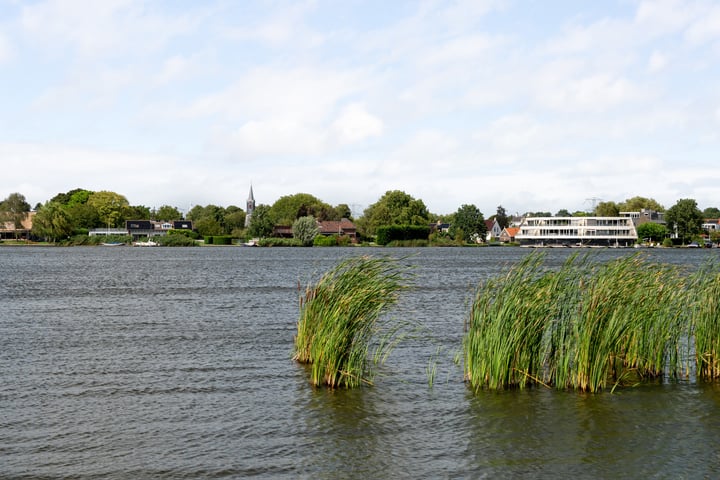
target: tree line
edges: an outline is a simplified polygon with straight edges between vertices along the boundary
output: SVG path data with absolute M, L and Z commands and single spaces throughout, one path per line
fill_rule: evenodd
M 126 220 L 149 219 L 159 221 L 190 220 L 199 235 L 228 235 L 239 239 L 271 237 L 277 225 L 291 226 L 304 243 L 317 234 L 314 221 L 350 219 L 354 222 L 361 238 L 374 239 L 380 228 L 390 226 L 427 226 L 435 224 L 448 224 L 448 230 L 434 229 L 430 234 L 434 242 L 469 243 L 484 239 L 487 232 L 485 217 L 475 204 L 463 204 L 453 213 L 442 215 L 431 213 L 423 201 L 399 190 L 388 191 L 364 210 L 361 216 L 354 218 L 348 204 L 331 205 L 308 193 L 300 193 L 282 196 L 271 205 L 263 204 L 256 205 L 249 222 L 245 222 L 247 213 L 239 206 L 195 205 L 184 215 L 176 206 L 164 205 L 157 209 L 139 205 L 131 205 L 125 196 L 112 191 L 94 191 L 78 188 L 55 196 L 43 204 L 36 204 L 32 233 L 36 237 L 54 241 L 76 235 L 87 235 L 90 229 L 124 227 Z M 720 210 L 714 206 L 701 211 L 694 199 L 680 199 L 669 210 L 652 198 L 636 196 L 621 202 L 600 202 L 590 211 L 576 211 L 572 213 L 563 208 L 553 215 L 549 212 L 527 212 L 522 216 L 617 216 L 622 212 L 649 210 L 663 213 L 666 224 L 646 223 L 638 226 L 639 238 L 659 241 L 674 233 L 684 244 L 702 233 L 702 225 L 705 218 L 720 218 Z M 0 203 L 0 222 L 12 222 L 18 230 L 22 227 L 22 220 L 31 208 L 21 193 L 12 193 Z M 502 229 L 510 226 L 511 217 L 501 204 L 487 220 L 496 220 Z

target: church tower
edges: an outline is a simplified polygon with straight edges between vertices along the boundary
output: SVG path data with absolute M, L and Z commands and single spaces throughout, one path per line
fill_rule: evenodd
M 255 208 L 255 201 L 252 186 L 251 184 L 248 198 L 246 204 L 246 212 L 245 227 L 248 228 L 252 214 Z

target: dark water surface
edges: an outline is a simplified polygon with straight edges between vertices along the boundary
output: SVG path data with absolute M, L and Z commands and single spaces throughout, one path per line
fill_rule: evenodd
M 593 395 L 537 389 L 472 395 L 462 381 L 462 369 L 452 361 L 461 346 L 463 323 L 475 284 L 530 252 L 519 248 L 384 250 L 329 248 L 44 248 L 0 247 L 0 478 L 361 478 L 720 478 L 720 386 L 689 381 L 652 385 Z M 394 314 L 428 327 L 422 338 L 410 339 L 394 351 L 374 387 L 333 392 L 309 387 L 305 370 L 290 359 L 298 311 L 298 284 L 305 285 L 346 256 L 363 254 L 412 255 L 406 262 L 416 265 L 416 288 L 404 295 Z M 666 262 L 694 265 L 717 255 L 718 250 L 657 250 L 650 255 Z M 436 378 L 431 389 L 426 370 L 438 355 Z M 568 250 L 550 250 L 549 263 L 561 263 Z M 626 250 L 599 250 L 600 259 L 631 253 Z

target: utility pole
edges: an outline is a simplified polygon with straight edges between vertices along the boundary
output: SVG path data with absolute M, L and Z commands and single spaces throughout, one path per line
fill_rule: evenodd
M 586 203 L 590 202 L 592 206 L 590 210 L 587 210 L 588 213 L 592 213 L 595 212 L 596 207 L 598 203 L 602 201 L 602 199 L 597 197 L 590 197 L 592 198 L 587 198 L 584 203 Z

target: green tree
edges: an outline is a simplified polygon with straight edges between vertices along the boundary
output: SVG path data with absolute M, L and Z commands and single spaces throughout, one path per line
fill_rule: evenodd
M 22 222 L 26 217 L 31 208 L 23 195 L 19 193 L 13 193 L 0 203 L 0 222 L 11 222 L 16 230 L 24 228 Z
M 293 222 L 292 227 L 293 237 L 301 241 L 304 246 L 312 246 L 315 238 L 319 232 L 319 230 L 316 219 L 311 216 L 305 216 L 297 219 Z
M 720 218 L 720 210 L 716 207 L 708 207 L 703 210 L 703 217 L 707 219 L 716 219 Z
M 566 209 L 561 209 L 554 215 L 557 217 L 569 217 L 573 215 Z
M 375 203 L 366 208 L 363 215 L 357 222 L 358 228 L 365 236 L 373 236 L 377 227 L 385 225 L 428 225 L 430 215 L 425 205 L 422 200 L 416 199 L 402 191 L 396 190 L 392 191 L 388 191 Z
M 86 203 L 75 203 L 77 204 L 63 205 L 63 207 L 67 212 L 74 232 L 80 229 L 90 229 L 102 226 L 104 226 L 99 216 L 97 209 Z
M 99 216 L 98 210 L 93 205 L 88 205 L 88 201 L 90 197 L 94 192 L 86 189 L 77 188 L 64 193 L 58 193 L 48 202 L 60 205 L 67 213 L 74 232 L 91 229 L 96 227 L 105 226 Z
M 650 222 L 639 224 L 636 228 L 639 240 L 644 241 L 659 242 L 665 238 L 667 234 L 667 229 L 664 225 L 656 223 Z
M 334 220 L 339 220 L 345 218 L 352 220 L 352 211 L 348 204 L 339 204 L 334 208 L 335 212 L 334 216 Z
M 114 192 L 108 191 L 99 191 L 91 194 L 86 203 L 97 210 L 100 219 L 103 224 L 111 227 L 115 227 L 119 226 L 120 221 L 125 219 L 125 214 L 129 206 L 129 202 L 124 196 Z
M 184 218 L 178 208 L 168 205 L 163 205 L 155 211 L 151 218 L 155 220 L 162 221 L 170 221 L 181 220 Z
M 702 212 L 698 208 L 695 199 L 679 199 L 676 204 L 665 212 L 665 218 L 668 228 L 671 232 L 675 232 L 680 240 L 684 244 L 694 236 L 700 233 L 702 228 L 703 218 Z
M 270 215 L 270 207 L 267 205 L 261 204 L 256 206 L 251 217 L 247 232 L 250 237 L 262 238 L 271 236 L 275 225 L 273 220 Z
M 306 193 L 299 193 L 280 197 L 271 207 L 271 215 L 276 224 L 287 225 L 292 225 L 295 220 L 304 216 L 313 216 L 319 220 L 338 220 L 335 209 L 330 205 L 310 194 Z
M 203 217 L 204 215 L 204 207 L 200 205 L 194 205 L 188 212 L 187 217 L 186 215 L 187 220 L 196 221 Z
M 206 216 L 196 221 L 193 221 L 193 227 L 200 235 L 205 236 L 209 235 L 210 236 L 222 235 L 224 233 L 223 226 L 217 220 L 210 216 Z
M 594 212 L 594 216 L 605 217 L 615 217 L 619 216 L 620 211 L 618 206 L 615 202 L 609 201 L 601 202 L 596 205 Z
M 495 220 L 497 221 L 499 226 L 503 229 L 509 227 L 509 218 L 504 207 L 501 205 L 498 206 L 496 211 Z
M 85 204 L 93 192 L 89 190 L 77 188 L 64 193 L 59 193 L 49 200 L 51 202 L 55 202 L 61 205 L 66 206 L 70 206 L 76 204 Z
M 238 232 L 244 229 L 246 214 L 243 210 L 238 208 L 237 210 L 232 211 L 229 206 L 226 214 L 224 218 L 224 222 L 225 232 L 229 234 L 229 233 Z
M 49 201 L 38 210 L 33 220 L 33 225 L 32 230 L 33 234 L 46 240 L 54 242 L 60 239 L 67 237 L 73 233 L 74 227 L 70 216 L 67 207 L 56 201 Z
M 487 232 L 484 216 L 476 206 L 464 204 L 454 214 L 454 220 L 449 229 L 449 233 L 454 239 L 466 242 L 471 242 L 477 238 L 484 239 Z
M 645 209 L 664 213 L 665 209 L 660 203 L 653 199 L 639 196 L 635 196 L 622 202 L 618 205 L 619 211 L 628 212 L 637 212 Z
M 196 205 L 188 212 L 187 219 L 192 221 L 195 229 L 202 235 L 220 235 L 230 233 L 230 229 L 226 228 L 225 219 L 227 212 L 225 208 L 212 204 L 204 206 Z
M 149 208 L 145 206 L 130 206 L 123 212 L 123 216 L 122 220 L 142 220 L 151 218 L 151 212 Z

